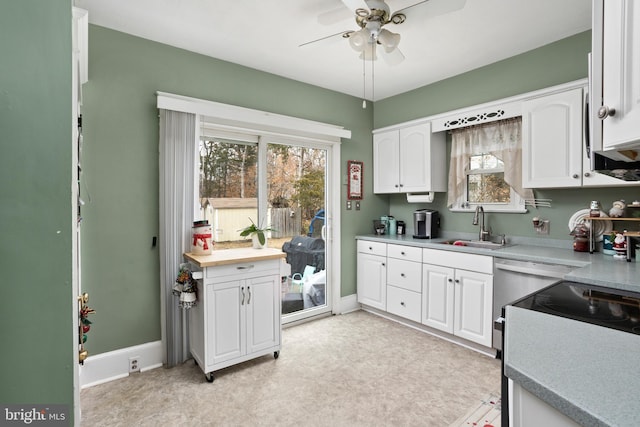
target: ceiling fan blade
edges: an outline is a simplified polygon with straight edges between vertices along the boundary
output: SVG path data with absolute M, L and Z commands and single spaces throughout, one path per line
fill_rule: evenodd
M 361 8 L 362 9 L 369 10 L 369 6 L 367 4 L 365 0 L 341 0 L 344 4 L 349 10 L 354 11 Z
M 344 37 L 344 34 L 353 32 L 351 31 L 341 31 L 341 32 L 333 34 L 310 41 L 300 44 L 299 47 L 304 47 L 311 44 L 319 42 L 328 41 L 335 41 L 339 40 Z M 339 37 L 336 36 L 341 36 Z
M 383 59 L 388 65 L 393 66 L 400 64 L 405 58 L 401 51 L 397 48 L 388 53 L 383 49 L 379 49 L 379 52 Z
M 462 9 L 465 5 L 467 0 L 423 0 L 401 9 L 394 12 L 393 15 L 400 13 L 404 13 L 406 10 L 422 4 L 429 3 L 425 6 L 428 10 L 427 12 L 429 16 L 436 16 L 441 15 L 452 12 Z
M 317 20 L 319 24 L 324 25 L 330 25 L 335 24 L 342 21 L 345 21 L 350 18 L 353 18 L 353 11 L 348 10 L 344 7 L 339 7 L 339 8 L 322 13 L 318 15 Z

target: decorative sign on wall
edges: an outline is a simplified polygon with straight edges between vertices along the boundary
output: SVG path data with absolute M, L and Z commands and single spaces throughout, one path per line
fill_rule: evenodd
M 347 170 L 348 175 L 347 186 L 347 196 L 348 200 L 363 200 L 363 185 L 362 181 L 363 177 L 363 162 L 359 161 L 355 161 L 349 160 Z

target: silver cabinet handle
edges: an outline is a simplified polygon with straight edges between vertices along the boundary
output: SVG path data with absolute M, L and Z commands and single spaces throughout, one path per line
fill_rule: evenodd
M 242 297 L 241 304 L 242 305 L 244 305 L 245 295 L 244 291 L 244 287 L 241 287 L 240 289 Z
M 579 175 L 578 174 L 574 174 L 571 176 L 575 179 L 579 178 Z
M 400 304 L 403 306 L 405 306 L 405 302 L 402 301 Z
M 606 106 L 601 106 L 598 110 L 597 114 L 599 119 L 603 120 L 610 116 L 614 116 L 616 112 L 615 108 L 610 107 Z
M 241 266 L 235 267 L 239 270 L 251 269 L 254 268 L 254 265 L 250 265 L 248 266 Z
M 405 274 L 404 273 L 399 274 L 402 275 L 400 276 L 404 278 L 405 276 Z
M 248 292 L 248 296 L 247 305 L 250 304 L 251 298 L 251 293 L 250 286 L 247 287 Z

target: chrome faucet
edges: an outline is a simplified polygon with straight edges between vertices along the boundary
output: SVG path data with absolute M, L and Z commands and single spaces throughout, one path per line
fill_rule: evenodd
M 478 204 L 475 211 L 472 223 L 474 225 L 478 225 L 478 217 L 481 213 L 481 220 L 479 234 L 479 241 L 486 241 L 490 240 L 490 231 L 485 230 L 484 219 L 484 210 L 482 206 Z

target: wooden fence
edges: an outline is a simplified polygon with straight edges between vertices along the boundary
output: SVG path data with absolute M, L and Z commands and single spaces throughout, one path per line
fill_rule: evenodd
M 271 232 L 271 237 L 276 238 L 290 237 L 300 235 L 302 226 L 301 210 L 298 208 L 294 209 L 288 208 L 270 208 L 270 221 L 269 223 L 271 228 L 277 230 Z

